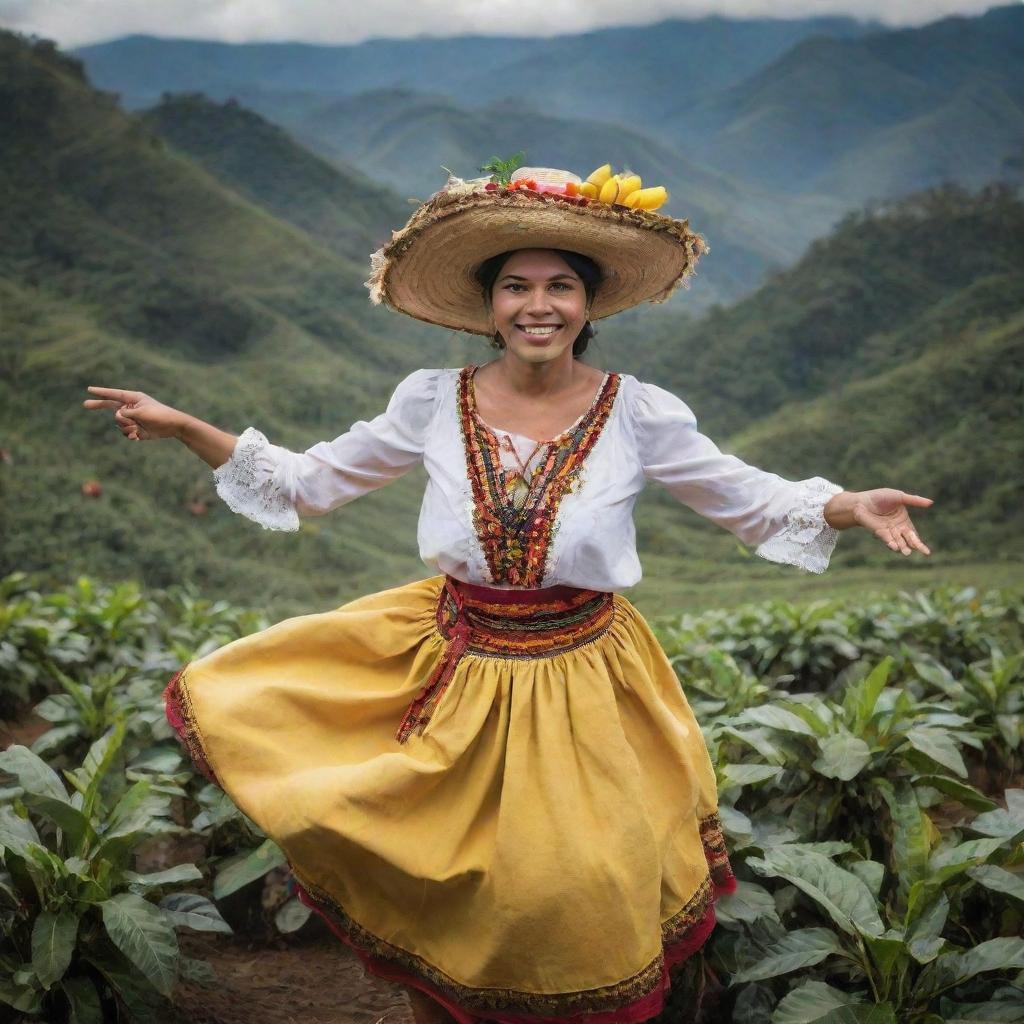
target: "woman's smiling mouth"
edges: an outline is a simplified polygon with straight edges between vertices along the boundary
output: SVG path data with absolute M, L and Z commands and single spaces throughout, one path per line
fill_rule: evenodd
M 560 329 L 562 325 L 525 325 L 517 324 L 516 328 L 531 337 L 538 338 L 547 338 Z

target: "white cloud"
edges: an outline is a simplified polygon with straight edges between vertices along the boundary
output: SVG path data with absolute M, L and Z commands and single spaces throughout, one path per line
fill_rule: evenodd
M 627 5 L 618 0 L 376 0 L 372 3 L 338 2 L 334 0 L 165 0 L 161 4 L 147 0 L 0 0 L 0 26 L 57 40 L 65 48 L 136 33 L 238 42 L 291 40 L 324 43 L 358 42 L 371 37 L 448 36 L 470 34 L 540 36 L 574 33 L 605 26 L 644 24 L 670 17 L 701 17 L 712 14 L 739 18 L 770 17 L 782 18 L 837 15 L 879 20 L 888 25 L 919 25 L 953 14 L 975 15 L 995 5 L 991 0 L 817 0 L 635 0 Z

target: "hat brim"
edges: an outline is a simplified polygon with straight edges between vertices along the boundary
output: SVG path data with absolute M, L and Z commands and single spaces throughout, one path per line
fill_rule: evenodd
M 688 221 L 620 206 L 525 190 L 501 189 L 489 192 L 441 192 L 416 210 L 406 225 L 371 258 L 371 277 L 366 283 L 372 299 L 425 322 L 482 335 L 490 335 L 490 321 L 475 273 L 483 261 L 504 251 L 528 248 L 552 248 L 578 252 L 595 260 L 604 277 L 591 308 L 591 319 L 601 319 L 645 301 L 662 302 L 693 273 L 699 257 L 710 250 L 703 236 L 690 230 Z

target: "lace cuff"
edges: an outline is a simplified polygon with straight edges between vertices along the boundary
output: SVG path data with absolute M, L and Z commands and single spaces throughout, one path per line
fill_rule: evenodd
M 787 512 L 783 529 L 754 549 L 757 555 L 774 562 L 790 564 L 814 573 L 823 573 L 827 567 L 838 538 L 838 531 L 825 522 L 823 510 L 829 499 L 844 489 L 820 477 L 815 477 L 800 482 L 794 506 Z
M 266 529 L 293 532 L 298 531 L 300 526 L 298 513 L 286 495 L 276 483 L 272 472 L 268 473 L 266 461 L 261 465 L 261 454 L 268 454 L 270 443 L 263 433 L 254 427 L 248 427 L 239 437 L 231 457 L 227 462 L 212 471 L 217 493 L 232 511 L 245 516 Z

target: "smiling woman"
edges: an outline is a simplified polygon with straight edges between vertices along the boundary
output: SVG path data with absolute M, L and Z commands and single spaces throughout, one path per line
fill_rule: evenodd
M 573 354 L 577 358 L 583 355 L 595 331 L 589 320 L 590 308 L 602 279 L 600 268 L 588 256 L 564 250 L 518 250 L 501 253 L 483 262 L 476 273 L 484 301 L 491 312 L 494 323 L 493 341 L 496 347 L 502 348 L 522 330 L 534 339 L 564 331 L 564 337 L 572 338 Z M 555 305 L 549 323 L 537 318 L 547 316 L 550 303 Z
M 620 592 L 641 579 L 631 510 L 649 480 L 773 561 L 824 572 L 841 528 L 864 525 L 896 550 L 927 550 L 913 532 L 905 507 L 931 501 L 888 488 L 852 494 L 819 476 L 792 482 L 718 450 L 682 399 L 624 373 L 601 372 L 580 360 L 590 321 L 672 293 L 707 246 L 686 224 L 632 204 L 639 176 L 614 181 L 605 167 L 584 183 L 566 171 L 526 169 L 511 181 L 450 182 L 372 259 L 371 295 L 408 315 L 494 338 L 502 352 L 486 366 L 419 370 L 399 383 L 385 412 L 301 453 L 274 445 L 254 426 L 235 437 L 138 393 L 95 387 L 86 408 L 113 408 L 122 434 L 137 439 L 175 435 L 213 467 L 217 490 L 228 506 L 268 529 L 298 531 L 302 517 L 322 515 L 423 465 L 427 475 L 418 536 L 422 558 L 436 575 L 323 612 L 291 618 L 184 664 L 166 686 L 168 717 L 200 768 L 283 849 L 307 902 L 374 973 L 408 986 L 420 1024 L 638 1024 L 659 1014 L 678 967 L 703 945 L 715 924 L 715 901 L 735 887 L 719 819 L 715 773 L 696 718 L 648 624 Z M 609 202 L 578 198 L 583 187 Z

